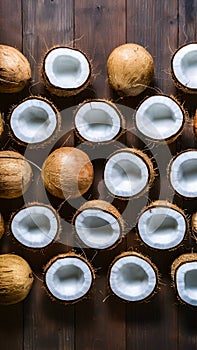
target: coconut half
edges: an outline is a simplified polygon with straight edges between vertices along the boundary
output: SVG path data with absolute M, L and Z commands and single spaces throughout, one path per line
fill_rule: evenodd
M 147 300 L 154 292 L 156 288 L 157 284 L 158 275 L 157 269 L 150 260 L 137 253 L 127 252 L 129 253 L 124 253 L 118 256 L 112 264 L 109 271 L 109 285 L 112 292 L 120 298 L 124 300 L 134 302 Z
M 89 100 L 81 104 L 76 111 L 74 116 L 76 132 L 82 140 L 99 143 L 102 142 L 108 142 L 112 141 L 118 137 L 121 133 L 124 126 L 123 118 L 118 110 L 114 104 L 109 101 L 103 100 Z
M 171 68 L 172 76 L 178 88 L 182 89 L 184 92 L 189 93 L 197 93 L 197 43 L 190 43 L 184 45 L 179 48 L 178 49 L 174 54 L 171 61 Z
M 197 306 L 197 255 L 196 253 L 193 253 L 189 254 L 184 254 L 177 258 L 173 263 L 171 269 L 171 273 L 174 285 L 176 289 L 178 296 L 179 299 L 184 302 L 188 304 L 193 306 Z
M 146 191 L 152 183 L 154 179 L 154 171 L 153 166 L 149 158 L 142 152 L 138 150 L 128 148 L 130 149 L 124 149 L 117 152 L 110 156 L 106 163 L 104 171 L 104 181 L 107 188 L 112 195 L 126 199 L 139 195 Z
M 183 128 L 184 120 L 184 114 L 182 109 L 178 103 L 172 98 L 167 96 L 159 95 L 155 95 L 157 96 L 152 96 L 143 101 L 138 108 L 135 114 L 135 121 L 137 129 L 145 136 L 156 141 L 170 140 L 175 140 L 181 132 Z
M 52 243 L 57 236 L 59 232 L 60 228 L 60 222 L 59 217 L 56 211 L 52 207 L 39 203 L 34 204 L 30 204 L 26 207 L 20 210 L 12 217 L 10 225 L 10 229 L 15 239 L 19 242 L 26 247 L 31 248 L 43 248 L 47 246 Z
M 90 248 L 101 249 L 106 249 L 114 246 L 122 237 L 124 229 L 124 223 L 122 218 L 119 212 L 114 206 L 107 202 L 100 200 L 93 200 L 87 202 L 80 207 L 73 219 L 73 224 L 77 235 L 81 242 L 86 246 Z
M 149 206 L 144 209 L 140 215 L 137 226 L 139 236 L 144 243 L 152 248 L 161 250 L 170 249 L 177 247 L 183 240 L 187 232 L 187 221 L 184 212 L 175 205 L 164 201 L 156 201 Z
M 89 61 L 86 55 L 79 50 L 74 48 L 61 46 L 59 47 L 54 47 L 47 52 L 44 58 L 42 72 L 45 84 L 47 89 L 52 93 L 59 96 L 69 96 L 76 95 L 87 87 L 90 81 L 91 73 L 91 66 Z
M 83 298 L 90 290 L 92 286 L 94 275 L 93 269 L 89 263 L 85 259 L 80 256 L 73 253 L 68 254 L 63 254 L 59 255 L 51 260 L 45 268 L 44 277 L 45 286 L 51 298 L 58 300 L 62 302 L 69 302 L 73 303 Z
M 26 99 L 13 108 L 10 113 L 10 125 L 11 131 L 14 136 L 19 142 L 23 144 L 27 144 L 31 146 L 38 146 L 38 144 L 46 144 L 46 142 L 51 140 L 60 127 L 60 114 L 52 103 L 46 99 L 41 97 L 35 96 Z
M 181 195 L 188 198 L 192 198 L 197 197 L 197 151 L 195 150 L 189 150 L 181 153 L 174 158 L 170 164 L 169 169 L 169 176 L 171 185 L 176 192 Z
M 1 239 L 4 233 L 5 229 L 4 220 L 0 212 L 0 239 Z

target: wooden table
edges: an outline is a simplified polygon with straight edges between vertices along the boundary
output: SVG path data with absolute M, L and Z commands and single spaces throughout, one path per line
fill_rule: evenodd
M 0 105 L 6 119 L 11 105 L 18 102 L 30 94 L 40 94 L 52 99 L 60 111 L 76 105 L 85 99 L 94 97 L 111 99 L 118 103 L 135 109 L 141 100 L 147 96 L 156 94 L 160 91 L 165 94 L 177 96 L 189 112 L 191 122 L 196 108 L 196 97 L 183 94 L 175 88 L 170 75 L 170 59 L 175 49 L 185 43 L 196 40 L 197 30 L 197 1 L 189 0 L 94 0 L 0 0 L 0 43 L 11 45 L 22 51 L 30 61 L 33 73 L 32 85 L 19 94 L 12 96 L 0 96 Z M 137 239 L 135 227 L 136 215 L 132 215 L 132 207 L 136 211 L 141 209 L 138 199 L 129 202 L 131 210 L 126 217 L 127 224 L 131 229 L 121 244 L 113 250 L 99 253 L 92 250 L 81 251 L 77 249 L 79 253 L 86 254 L 96 270 L 96 280 L 92 291 L 88 298 L 74 305 L 67 306 L 51 301 L 42 288 L 42 270 L 45 263 L 56 254 L 69 251 L 72 247 L 58 242 L 41 252 L 27 251 L 13 241 L 7 232 L 0 243 L 1 252 L 14 252 L 26 258 L 32 267 L 36 277 L 33 288 L 28 298 L 22 303 L 7 307 L 0 306 L 0 349 L 5 350 L 120 350 L 128 349 L 143 350 L 197 350 L 197 310 L 181 305 L 177 300 L 170 276 L 170 267 L 173 260 L 183 252 L 196 251 L 196 243 L 190 234 L 182 247 L 171 252 L 156 252 L 147 248 Z M 44 53 L 52 46 L 64 44 L 79 48 L 88 54 L 92 61 L 94 75 L 92 85 L 84 92 L 73 98 L 55 98 L 46 91 L 40 79 L 40 67 Z M 130 248 L 149 256 L 159 269 L 160 275 L 160 289 L 149 303 L 135 304 L 124 303 L 109 293 L 107 286 L 107 271 L 112 260 L 121 252 Z M 136 42 L 146 47 L 154 57 L 155 65 L 155 79 L 151 87 L 138 97 L 121 99 L 109 88 L 106 76 L 106 60 L 112 49 L 125 42 Z M 185 126 L 183 134 L 169 149 L 172 154 L 197 146 L 190 121 Z M 94 163 L 96 176 L 89 198 L 97 198 L 99 182 L 101 186 L 99 195 L 105 197 L 105 192 L 102 188 L 102 174 L 103 160 L 96 159 Z M 161 183 L 168 188 L 164 166 L 162 176 L 158 177 L 145 202 L 159 198 L 165 199 L 165 191 L 160 193 Z M 0 200 L 1 210 L 8 223 L 11 213 L 24 204 L 24 200 L 21 198 L 17 200 Z M 172 199 L 189 215 L 196 210 L 197 200 L 189 201 L 174 196 Z M 63 124 L 69 140 L 64 139 L 67 145 L 74 145 L 78 142 L 69 128 L 72 128 L 72 118 L 68 117 Z M 128 132 L 120 141 L 127 145 L 142 148 L 142 142 Z M 69 222 L 75 210 L 65 203 L 59 212 Z M 17 149 L 24 153 L 24 148 L 19 147 L 11 140 L 2 140 L 2 149 Z M 31 200 L 42 200 L 39 188 L 31 190 Z M 162 156 L 163 148 L 150 143 L 150 150 Z M 127 204 L 117 200 L 113 202 L 123 212 Z M 59 202 L 51 199 L 53 206 L 58 208 Z M 128 116 L 128 125 L 132 124 Z M 66 235 L 70 232 L 62 232 Z

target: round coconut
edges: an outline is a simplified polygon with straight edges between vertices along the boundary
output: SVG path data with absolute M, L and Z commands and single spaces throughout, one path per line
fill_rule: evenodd
M 104 182 L 109 192 L 114 196 L 123 199 L 127 200 L 132 197 L 136 197 L 146 192 L 152 184 L 154 180 L 154 170 L 153 165 L 151 161 L 148 156 L 141 151 L 133 148 L 126 148 L 116 152 L 110 156 L 106 163 L 104 171 Z
M 43 165 L 42 170 L 42 178 L 45 186 L 49 193 L 56 197 L 64 199 L 67 198 L 76 198 L 82 195 L 87 192 L 93 182 L 94 172 L 92 164 L 87 154 L 80 150 L 76 148 L 72 147 L 63 147 L 58 149 L 57 149 L 48 156 Z
M 3 235 L 5 230 L 4 221 L 2 216 L 0 212 L 0 239 L 1 239 Z
M 87 202 L 81 206 L 74 216 L 72 222 L 77 236 L 82 244 L 87 247 L 97 249 L 106 249 L 114 247 L 121 239 L 123 235 L 124 229 L 124 222 L 118 210 L 111 204 L 105 201 L 101 200 L 93 200 Z
M 140 254 L 133 252 L 125 252 L 116 257 L 112 263 L 109 270 L 108 277 L 108 281 L 111 292 L 125 301 L 134 302 L 140 302 L 147 301 L 156 291 L 157 286 L 158 282 L 158 272 L 157 268 L 149 259 L 145 257 Z
M 34 280 L 33 276 L 32 271 L 29 265 L 22 257 L 12 254 L 4 254 L 0 256 L 0 304 L 7 305 L 14 304 L 19 302 L 25 299 L 29 293 L 32 287 L 33 280 Z
M 107 143 L 112 141 L 116 139 L 123 133 L 125 126 L 125 120 L 116 106 L 116 105 L 109 101 L 102 99 L 94 99 L 92 100 L 88 100 L 79 105 L 74 115 L 75 130 L 77 135 L 82 141 L 86 141 L 92 143 Z
M 188 304 L 192 306 L 197 306 L 197 253 L 192 253 L 190 254 L 184 254 L 178 257 L 173 263 L 171 267 L 171 274 L 173 282 L 173 284 L 176 290 L 178 298 L 181 302 Z
M 24 145 L 28 145 L 28 148 L 42 147 L 53 140 L 60 129 L 61 121 L 60 113 L 58 111 L 51 101 L 48 100 L 39 96 L 32 96 L 27 98 L 11 109 L 9 116 L 11 135 L 13 137 L 17 140 L 17 142 Z
M 32 178 L 32 171 L 31 167 L 25 157 L 17 152 L 11 151 L 0 151 L 0 198 L 5 198 L 9 199 L 16 198 L 21 196 L 25 193 L 29 186 L 31 182 Z
M 44 282 L 45 288 L 52 300 L 57 300 L 63 303 L 74 303 L 82 299 L 87 295 L 91 288 L 95 277 L 94 271 L 91 265 L 86 259 L 81 256 L 74 253 L 70 253 L 66 254 L 61 254 L 55 257 L 49 261 L 44 270 Z
M 120 94 L 124 94 L 130 96 L 136 96 L 143 92 L 150 84 L 153 78 L 154 72 L 154 64 L 153 59 L 149 52 L 145 48 L 140 45 L 133 43 L 128 43 L 117 47 L 112 51 L 108 58 L 107 63 L 107 70 L 109 83 L 113 89 L 117 91 Z
M 185 237 L 188 230 L 188 225 L 186 217 L 183 210 L 173 204 L 166 201 L 159 200 L 152 203 L 148 206 L 143 209 L 139 217 L 137 225 L 138 234 L 141 240 L 148 246 L 154 249 L 162 250 L 171 249 L 175 249 L 181 244 Z
M 15 48 L 10 46 L 4 45 L 0 45 L 0 93 L 16 93 L 22 90 L 31 79 L 31 70 L 29 62 L 23 54 Z
M 42 70 L 42 74 L 45 86 L 51 93 L 61 97 L 62 96 L 72 96 L 77 94 L 84 90 L 88 86 L 90 82 L 91 74 L 91 66 L 90 62 L 87 57 L 83 52 L 78 49 L 64 46 L 58 46 L 50 49 L 46 54 L 43 61 Z

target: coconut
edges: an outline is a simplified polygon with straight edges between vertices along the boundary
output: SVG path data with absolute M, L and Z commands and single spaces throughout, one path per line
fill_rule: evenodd
M 93 200 L 87 202 L 81 206 L 74 216 L 72 222 L 74 226 L 77 236 L 84 245 L 90 248 L 100 249 L 104 249 L 113 247 L 121 238 L 123 234 L 124 228 L 124 223 L 120 213 L 113 205 L 105 201 L 101 200 Z
M 173 158 L 169 166 L 169 177 L 171 185 L 176 192 L 181 195 L 187 198 L 192 198 L 197 197 L 197 151 L 195 150 L 188 150 L 183 152 L 182 152 Z
M 147 245 L 152 248 L 162 250 L 168 249 L 172 249 L 180 245 L 185 237 L 188 228 L 187 221 L 186 217 L 183 211 L 175 205 L 170 203 L 166 201 L 157 201 L 144 208 L 142 212 L 139 217 L 137 228 L 140 239 Z
M 53 258 L 46 266 L 44 272 L 44 282 L 46 290 L 51 298 L 58 301 L 66 303 L 73 303 L 78 301 L 85 297 L 92 287 L 93 281 L 95 277 L 93 269 L 89 262 L 81 256 L 74 253 L 70 253 L 66 254 L 61 254 Z
M 5 229 L 3 217 L 2 216 L 0 212 L 0 240 L 3 235 Z
M 29 293 L 32 287 L 33 280 L 34 280 L 33 276 L 32 271 L 29 265 L 22 257 L 12 254 L 4 254 L 0 256 L 0 304 L 7 305 L 14 304 L 19 302 L 25 299 Z
M 16 138 L 18 142 L 27 145 L 28 143 L 28 147 L 34 147 L 46 145 L 47 141 L 50 142 L 60 128 L 60 115 L 55 106 L 48 100 L 38 96 L 32 96 L 34 97 L 29 97 L 24 100 L 17 105 L 13 107 L 10 113 L 10 126 L 12 135 Z
M 153 78 L 154 70 L 154 64 L 153 59 L 149 52 L 143 47 L 137 44 L 132 43 L 128 43 L 117 47 L 112 51 L 108 58 L 107 63 L 107 70 L 109 83 L 113 89 L 115 89 L 118 93 L 122 93 L 131 96 L 136 96 L 143 92 L 151 82 Z
M 40 203 L 30 203 L 25 207 L 16 212 L 11 219 L 10 226 L 10 230 L 16 240 L 26 247 L 35 249 L 39 248 L 43 248 L 47 246 L 53 242 L 57 236 L 60 230 L 60 221 L 59 216 L 55 210 L 50 206 Z
M 184 92 L 193 94 L 197 93 L 197 43 L 190 43 L 182 46 L 177 49 L 173 55 L 171 61 L 171 69 L 172 77 L 177 87 L 183 90 Z
M 188 304 L 192 306 L 197 306 L 197 253 L 192 253 L 190 254 L 184 254 L 178 257 L 173 263 L 171 269 L 171 274 L 175 289 L 176 289 L 178 296 L 179 300 L 183 302 Z
M 78 49 L 64 46 L 60 46 L 51 48 L 46 54 L 43 61 L 42 72 L 44 83 L 47 89 L 53 94 L 60 96 L 69 96 L 76 95 L 87 87 L 90 82 L 91 74 L 91 66 L 89 61 L 86 55 Z
M 16 93 L 22 90 L 31 78 L 31 70 L 29 62 L 23 54 L 15 48 L 10 46 L 4 45 L 0 45 L 0 93 Z
M 183 128 L 184 122 L 184 112 L 178 102 L 171 97 L 162 95 L 158 95 L 149 97 L 142 102 L 138 108 L 135 114 L 135 120 L 136 128 L 146 137 L 155 141 L 166 141 L 170 142 L 175 140 L 180 134 Z
M 75 129 L 77 134 L 82 140 L 94 143 L 98 143 L 109 142 L 114 140 L 119 137 L 122 132 L 125 125 L 124 120 L 116 105 L 109 101 L 100 99 L 95 99 L 86 101 L 79 105 L 75 113 L 74 117 L 75 125 Z
M 117 296 L 122 299 L 126 301 L 135 302 L 144 301 L 150 298 L 154 293 L 156 289 L 158 281 L 158 272 L 156 267 L 149 259 L 145 257 L 140 254 L 133 252 L 127 252 L 117 256 L 111 265 L 109 271 L 109 286 L 112 292 Z
M 141 151 L 133 148 L 126 148 L 116 152 L 110 156 L 106 163 L 104 171 L 104 181 L 107 188 L 112 195 L 118 197 L 122 199 L 128 199 L 132 197 L 138 196 L 143 193 L 147 191 L 153 182 L 154 178 L 154 171 L 152 163 L 148 156 Z
M 32 176 L 32 171 L 31 167 L 25 157 L 17 152 L 11 151 L 0 151 L 0 198 L 8 198 L 6 199 L 16 198 L 21 196 L 25 193 L 29 186 L 31 182 Z
M 50 193 L 54 196 L 65 199 L 66 198 L 75 198 L 80 196 L 87 192 L 93 182 L 94 172 L 92 164 L 87 154 L 79 149 L 72 147 L 63 147 L 58 149 L 57 149 L 50 154 L 45 161 L 42 168 L 42 178 L 45 186 L 49 193 Z

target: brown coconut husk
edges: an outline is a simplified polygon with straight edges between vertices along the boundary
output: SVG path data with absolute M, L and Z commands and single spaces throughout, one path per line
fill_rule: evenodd
M 1 239 L 4 233 L 5 229 L 4 221 L 1 212 L 0 215 L 0 239 Z

